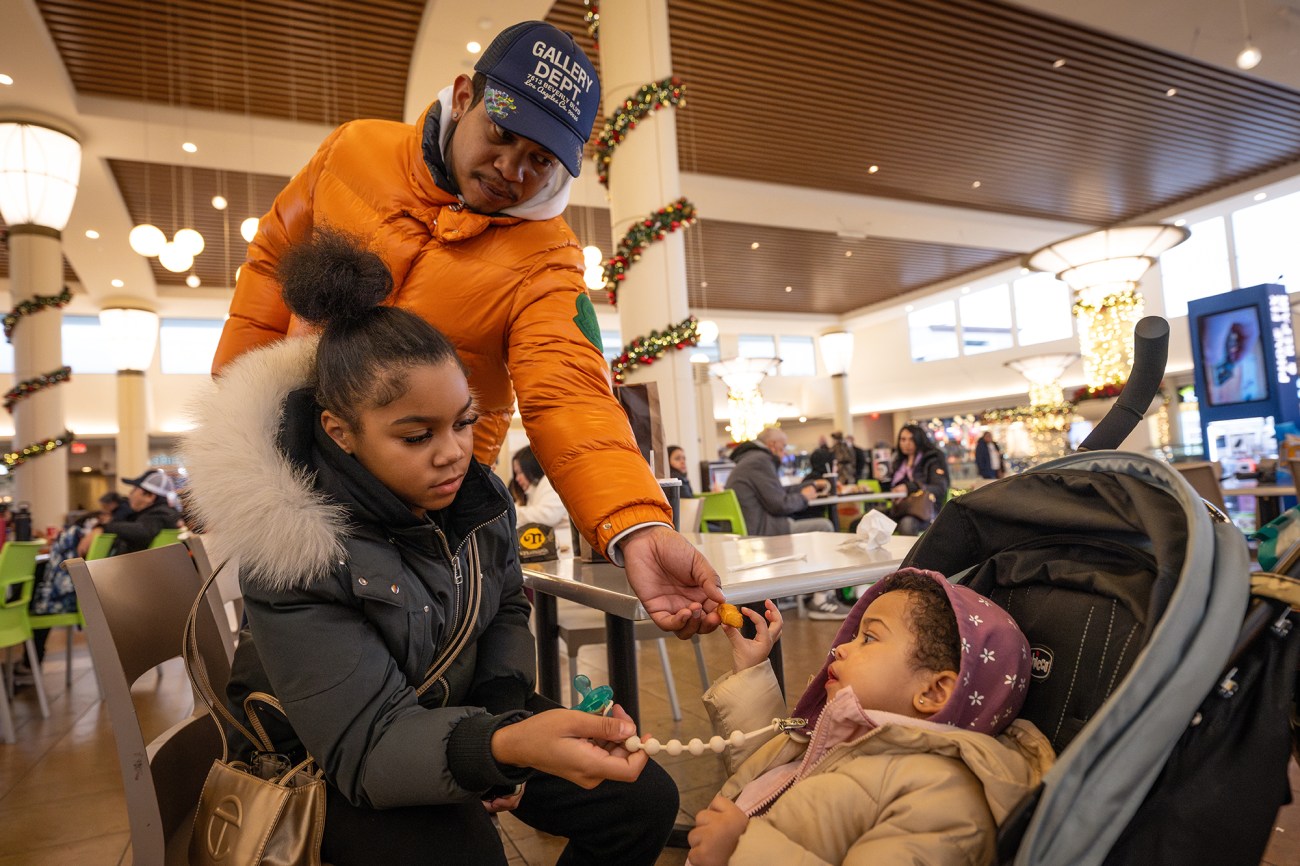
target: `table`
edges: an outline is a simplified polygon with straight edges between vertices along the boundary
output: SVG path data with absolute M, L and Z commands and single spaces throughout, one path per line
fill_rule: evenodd
M 865 492 L 859 493 L 825 496 L 810 500 L 808 504 L 809 508 L 825 507 L 825 517 L 830 520 L 833 527 L 840 527 L 841 523 L 835 511 L 835 506 L 844 503 L 892 503 L 906 497 L 907 493 L 897 492 Z
M 1222 486 L 1222 492 L 1225 497 L 1244 496 L 1254 496 L 1262 500 L 1259 504 L 1256 520 L 1257 526 L 1262 526 L 1280 515 L 1278 499 L 1287 496 L 1297 496 L 1297 490 L 1295 485 L 1261 484 L 1251 484 L 1247 483 L 1230 486 Z
M 772 537 L 712 538 L 700 535 L 699 549 L 719 572 L 728 602 L 740 604 L 873 582 L 895 570 L 917 539 L 909 536 L 892 536 L 884 547 L 868 551 L 854 535 L 824 532 Z M 612 688 L 619 703 L 639 725 L 639 697 L 632 623 L 650 617 L 627 583 L 623 569 L 608 563 L 589 563 L 569 558 L 523 565 L 523 582 L 535 592 L 539 682 L 539 692 L 560 703 L 561 697 L 555 598 L 565 598 L 604 612 L 607 632 L 607 654 Z M 774 668 L 779 657 L 774 649 Z

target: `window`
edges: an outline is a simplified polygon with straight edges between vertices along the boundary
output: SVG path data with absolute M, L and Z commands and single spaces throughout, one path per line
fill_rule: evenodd
M 61 331 L 63 364 L 72 368 L 74 374 L 116 374 L 116 366 L 108 336 L 101 326 L 98 317 L 64 315 Z
M 1300 192 L 1240 210 L 1232 214 L 1234 242 L 1236 249 L 1239 286 L 1244 287 L 1265 283 L 1283 283 L 1292 292 L 1300 291 L 1300 248 L 1295 241 L 1296 224 L 1300 224 Z
M 961 296 L 959 300 L 959 308 L 962 330 L 962 353 L 967 355 L 1012 348 L 1010 296 L 1007 285 L 1003 284 Z
M 781 335 L 780 340 L 780 355 L 782 363 L 778 369 L 781 376 L 817 376 L 817 371 L 814 340 L 812 336 L 801 336 Z
M 1190 226 L 1191 234 L 1188 240 L 1162 254 L 1159 261 L 1165 304 L 1165 317 L 1170 318 L 1187 315 L 1187 305 L 1189 301 L 1230 291 L 1232 287 L 1230 274 L 1225 221 L 1221 216 Z
M 611 363 L 621 355 L 623 351 L 623 347 L 620 332 L 617 330 L 602 330 L 600 331 L 603 350 L 603 354 L 606 360 Z
M 190 374 L 205 375 L 210 373 L 213 359 L 224 324 L 223 320 L 203 319 L 162 319 L 159 328 L 159 346 L 161 371 L 165 374 Z
M 908 323 L 912 360 L 920 362 L 957 357 L 958 353 L 956 330 L 956 308 L 954 303 L 950 301 L 908 313 Z
M 701 354 L 705 355 L 710 363 L 721 361 L 720 347 L 717 340 L 708 345 L 697 345 L 690 348 L 689 353 L 690 356 Z
M 1022 346 L 1070 338 L 1073 334 L 1071 300 L 1069 287 L 1049 273 L 1038 273 L 1015 280 L 1013 290 L 1017 328 L 1017 343 Z
M 741 334 L 738 341 L 738 356 L 752 358 L 775 358 L 779 356 L 776 350 L 776 344 L 775 337 L 771 335 L 747 335 Z
M 12 345 L 6 340 L 0 342 L 0 373 L 6 374 L 10 374 L 14 373 L 14 354 Z

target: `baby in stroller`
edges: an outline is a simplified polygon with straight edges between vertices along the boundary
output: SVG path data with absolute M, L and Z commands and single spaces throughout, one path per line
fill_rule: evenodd
M 994 860 L 996 826 L 1039 781 L 1055 757 L 1049 742 L 1029 721 L 1015 719 L 1026 695 L 1030 671 L 1029 644 L 1008 613 L 971 589 L 951 584 L 939 573 L 906 567 L 877 583 L 859 600 L 838 633 L 827 661 L 800 700 L 794 715 L 809 720 L 805 728 L 749 741 L 726 756 L 731 776 L 689 833 L 693 866 L 818 861 L 837 863 L 893 863 L 962 864 Z M 768 601 L 766 618 L 751 610 L 744 611 L 758 632 L 751 641 L 725 626 L 733 651 L 733 671 L 716 681 L 703 698 L 717 731 L 750 730 L 785 714 L 785 705 L 767 657 L 783 623 L 776 607 Z

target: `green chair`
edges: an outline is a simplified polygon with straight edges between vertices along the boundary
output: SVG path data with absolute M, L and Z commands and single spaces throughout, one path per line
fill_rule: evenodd
M 726 521 L 730 526 L 731 533 L 739 535 L 748 535 L 747 527 L 734 490 L 722 490 L 724 491 L 703 493 L 700 497 L 703 501 L 700 511 L 700 533 L 709 533 L 708 522 L 713 521 Z
M 0 739 L 8 743 L 16 743 L 16 730 L 10 709 L 9 702 L 13 695 L 14 671 L 8 661 L 9 647 L 24 645 L 31 670 L 42 718 L 49 718 L 49 710 L 27 610 L 33 593 L 37 555 L 46 544 L 42 541 L 15 542 L 7 542 L 0 551 L 0 645 L 6 652 L 7 681 L 0 690 Z
M 863 479 L 856 482 L 861 491 L 867 493 L 881 493 L 882 489 L 879 481 L 875 479 Z
M 34 629 L 51 629 L 63 627 L 67 628 L 67 647 L 65 665 L 65 685 L 70 687 L 72 680 L 72 660 L 75 629 L 86 626 L 79 602 L 77 610 L 69 613 L 36 615 L 29 614 L 29 624 Z M 92 540 L 84 559 L 90 560 L 101 559 L 108 556 L 117 537 L 116 533 L 101 533 Z
M 162 547 L 179 541 L 180 529 L 176 528 L 164 528 L 153 538 L 147 549 L 152 549 Z

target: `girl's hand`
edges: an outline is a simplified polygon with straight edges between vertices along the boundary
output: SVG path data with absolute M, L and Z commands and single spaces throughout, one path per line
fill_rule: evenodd
M 706 809 L 697 814 L 695 827 L 687 834 L 690 845 L 689 860 L 695 866 L 726 866 L 748 824 L 749 817 L 730 800 L 719 795 L 714 798 Z
M 636 732 L 635 725 L 618 706 L 610 716 L 597 716 L 569 709 L 549 710 L 497 729 L 491 737 L 491 752 L 498 762 L 514 766 L 529 767 L 563 778 L 588 790 L 607 780 L 630 782 L 637 779 L 649 759 L 643 749 L 631 754 L 621 744 Z
M 740 630 L 726 625 L 721 626 L 722 630 L 731 644 L 734 672 L 738 673 L 744 669 L 758 665 L 769 656 L 773 646 L 780 636 L 783 622 L 781 615 L 775 604 L 769 599 L 765 601 L 766 617 L 747 607 L 740 607 L 740 612 L 754 624 L 756 631 L 755 638 L 748 640 L 743 637 Z

